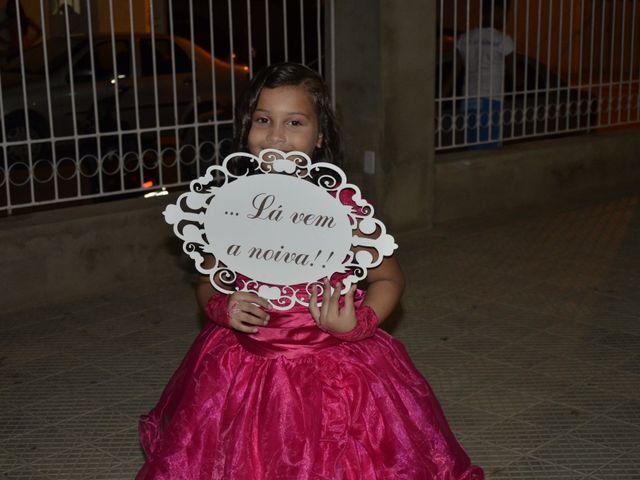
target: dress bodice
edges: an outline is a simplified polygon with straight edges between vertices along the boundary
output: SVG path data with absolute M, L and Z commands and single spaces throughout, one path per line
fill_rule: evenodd
M 274 310 L 269 311 L 270 320 L 267 326 L 258 327 L 258 332 L 254 334 L 248 334 L 240 332 L 235 332 L 239 342 L 249 351 L 255 354 L 265 356 L 277 356 L 282 355 L 289 358 L 302 356 L 319 349 L 337 345 L 342 341 L 319 328 L 316 324 L 307 306 L 297 303 L 287 310 Z M 364 301 L 365 291 L 357 289 L 354 297 L 356 308 Z M 334 274 L 330 280 L 332 286 L 346 278 L 347 274 Z M 343 305 L 344 299 L 342 298 L 340 304 Z M 240 281 L 243 277 L 238 275 Z

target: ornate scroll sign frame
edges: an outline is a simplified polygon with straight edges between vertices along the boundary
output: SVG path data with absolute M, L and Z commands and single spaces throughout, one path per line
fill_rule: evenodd
M 287 310 L 296 304 L 307 306 L 314 284 L 323 292 L 322 278 L 342 273 L 343 294 L 354 284 L 365 278 L 368 270 L 376 267 L 397 248 L 394 238 L 386 232 L 385 224 L 373 217 L 374 209 L 361 195 L 360 189 L 347 181 L 344 171 L 335 165 L 324 162 L 313 163 L 305 153 L 266 149 L 257 156 L 247 153 L 233 153 L 226 157 L 220 166 L 211 166 L 203 176 L 191 182 L 190 191 L 181 195 L 175 204 L 168 205 L 163 212 L 166 222 L 173 225 L 174 232 L 183 242 L 183 250 L 194 260 L 197 271 L 209 277 L 214 289 L 229 295 L 237 290 L 253 292 L 269 300 L 275 309 Z M 314 210 L 330 211 L 332 215 L 302 214 Z M 259 248 L 248 246 L 250 241 L 267 242 Z M 278 198 L 274 195 L 268 196 L 269 191 L 276 191 Z M 266 204 L 273 209 L 267 213 Z M 306 247 L 307 254 L 293 253 L 304 251 Z

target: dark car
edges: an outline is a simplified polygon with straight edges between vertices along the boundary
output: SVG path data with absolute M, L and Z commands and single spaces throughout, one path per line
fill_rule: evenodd
M 234 97 L 245 89 L 249 79 L 249 68 L 244 65 L 232 65 L 213 57 L 210 53 L 181 37 L 137 35 L 95 35 L 91 40 L 85 35 L 73 35 L 69 38 L 51 38 L 46 41 L 46 63 L 44 44 L 40 43 L 24 52 L 23 67 L 19 57 L 2 67 L 2 135 L 9 143 L 27 140 L 27 124 L 31 143 L 31 160 L 52 159 L 51 141 L 37 141 L 47 139 L 71 143 L 80 134 L 78 157 L 98 148 L 99 141 L 103 152 L 113 147 L 112 142 L 122 145 L 122 140 L 115 136 L 95 136 L 97 123 L 101 132 L 134 132 L 124 136 L 125 146 L 140 148 L 139 132 L 143 143 L 143 148 L 194 141 L 193 127 L 182 129 L 201 117 L 212 118 L 229 123 L 233 116 Z M 9 164 L 29 161 L 27 142 L 7 148 Z M 117 153 L 123 156 L 126 150 Z

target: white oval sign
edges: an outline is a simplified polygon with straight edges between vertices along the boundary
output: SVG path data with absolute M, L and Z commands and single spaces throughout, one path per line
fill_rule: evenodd
M 206 212 L 204 228 L 212 253 L 230 269 L 257 281 L 277 285 L 292 285 L 313 282 L 337 272 L 346 271 L 343 263 L 350 250 L 353 232 L 348 214 L 352 207 L 344 205 L 324 189 L 310 182 L 290 175 L 276 174 L 266 175 L 260 174 L 237 179 L 219 190 Z

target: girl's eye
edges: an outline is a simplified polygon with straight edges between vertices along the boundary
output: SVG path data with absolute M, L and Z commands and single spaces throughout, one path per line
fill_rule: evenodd
M 265 124 L 269 122 L 268 118 L 264 117 L 256 117 L 255 119 L 254 117 L 254 122 L 260 124 Z
M 295 127 L 302 126 L 302 122 L 299 120 L 292 120 L 288 123 L 290 123 L 290 125 Z

